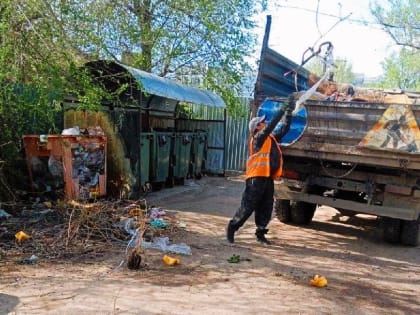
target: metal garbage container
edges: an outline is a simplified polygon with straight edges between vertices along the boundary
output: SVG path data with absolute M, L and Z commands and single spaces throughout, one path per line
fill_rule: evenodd
M 148 132 L 146 133 L 141 133 L 139 141 L 140 141 L 140 162 L 137 166 L 137 174 L 139 174 L 139 183 L 140 187 L 143 192 L 148 192 L 152 190 L 151 181 L 151 158 L 153 151 L 154 137 L 153 133 Z
M 38 192 L 44 190 L 57 191 L 64 187 L 64 194 L 66 199 L 93 199 L 97 197 L 106 195 L 106 161 L 107 139 L 103 132 L 93 128 L 88 128 L 90 135 L 24 135 L 23 139 L 26 155 L 29 175 L 33 192 Z
M 184 184 L 184 179 L 188 176 L 191 157 L 191 148 L 193 136 L 193 132 L 178 132 L 175 134 L 174 145 L 174 150 L 173 171 L 173 175 L 175 183 Z
M 200 131 L 195 131 L 193 135 L 193 140 L 191 150 L 191 163 L 189 175 L 192 178 L 200 179 L 203 174 L 202 174 L 204 167 L 205 159 L 205 155 L 207 144 L 207 135 L 206 131 Z
M 170 164 L 172 153 L 173 141 L 174 137 L 174 133 L 172 132 L 155 131 L 153 137 L 151 158 L 151 162 L 150 179 L 153 186 L 160 188 L 165 184 L 169 177 Z

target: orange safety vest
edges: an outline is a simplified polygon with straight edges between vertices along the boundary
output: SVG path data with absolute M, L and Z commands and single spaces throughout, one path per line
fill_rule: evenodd
M 281 149 L 274 136 L 271 133 L 266 139 L 263 144 L 263 145 L 259 151 L 254 153 L 253 150 L 253 138 L 252 136 L 249 142 L 249 156 L 247 161 L 247 165 L 246 172 L 245 176 L 247 179 L 251 177 L 271 177 L 274 179 L 281 176 L 283 171 L 283 161 Z M 270 174 L 270 155 L 271 147 L 273 140 L 276 145 L 280 155 L 280 165 L 273 175 Z

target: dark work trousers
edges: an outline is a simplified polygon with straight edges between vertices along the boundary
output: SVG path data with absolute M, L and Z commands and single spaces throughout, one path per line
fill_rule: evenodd
M 254 177 L 246 180 L 245 185 L 245 189 L 242 195 L 241 205 L 232 218 L 229 223 L 234 229 L 236 231 L 243 225 L 254 211 L 255 223 L 258 230 L 265 230 L 272 216 L 273 205 L 274 183 L 272 178 L 268 177 Z

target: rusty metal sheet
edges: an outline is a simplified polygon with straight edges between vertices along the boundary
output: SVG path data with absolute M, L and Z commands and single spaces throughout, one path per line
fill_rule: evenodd
M 54 157 L 55 161 L 61 165 L 63 172 L 60 179 L 64 182 L 64 188 L 66 199 L 90 199 L 106 195 L 106 159 L 107 139 L 105 135 L 89 136 L 49 135 L 24 135 L 23 140 L 26 156 L 29 176 L 33 190 L 35 191 L 35 186 L 36 176 L 33 171 L 33 167 L 32 162 L 34 158 L 49 158 Z M 100 152 L 103 157 L 103 173 L 98 174 L 98 183 L 90 185 L 79 183 L 78 173 L 76 160 L 82 160 L 83 167 L 89 169 L 89 171 L 99 171 L 97 166 L 87 166 L 83 163 L 91 163 L 93 156 L 96 152 Z M 44 174 L 38 174 L 44 181 L 47 174 L 51 175 L 48 167 L 43 167 Z M 83 158 L 77 156 L 79 148 L 83 148 Z
M 407 186 L 403 186 L 387 184 L 386 186 L 385 184 L 385 192 L 397 194 L 402 195 L 410 196 L 412 193 L 412 187 Z
M 388 149 L 372 149 L 359 144 L 380 119 L 391 104 L 379 103 L 347 102 L 312 101 L 307 100 L 304 106 L 308 112 L 307 119 L 308 126 L 300 139 L 292 145 L 283 148 L 283 155 L 288 156 L 310 157 L 312 158 L 336 161 L 347 162 L 395 168 L 405 168 L 409 169 L 420 170 L 420 155 L 411 153 L 407 151 Z M 420 124 L 420 106 L 416 105 L 409 105 L 410 109 L 416 119 L 416 123 Z

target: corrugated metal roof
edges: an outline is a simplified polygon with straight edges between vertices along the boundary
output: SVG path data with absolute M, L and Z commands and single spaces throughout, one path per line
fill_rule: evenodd
M 225 103 L 220 96 L 212 92 L 196 88 L 183 85 L 166 78 L 161 77 L 126 65 L 110 61 L 98 60 L 86 64 L 87 67 L 95 69 L 96 74 L 104 74 L 107 76 L 114 74 L 121 77 L 121 71 L 127 71 L 134 79 L 140 83 L 142 91 L 151 94 L 174 100 L 190 103 L 223 108 L 225 107 Z
M 209 91 L 202 90 L 197 88 L 186 86 L 165 78 L 137 69 L 121 64 L 121 66 L 128 70 L 137 80 L 141 82 L 143 90 L 148 93 L 157 95 L 171 99 L 174 99 L 179 101 L 217 107 L 225 107 L 225 104 L 219 95 Z

